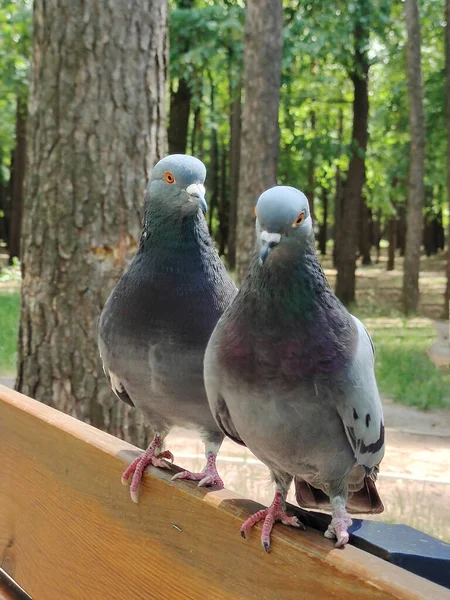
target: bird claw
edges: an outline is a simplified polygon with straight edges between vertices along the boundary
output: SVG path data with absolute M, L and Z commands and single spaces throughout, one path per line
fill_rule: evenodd
M 150 446 L 145 452 L 134 460 L 127 468 L 122 475 L 121 479 L 122 485 L 127 485 L 131 476 L 130 495 L 133 502 L 138 503 L 139 488 L 144 472 L 150 465 L 162 468 L 169 469 L 170 465 L 166 461 L 167 458 L 173 462 L 174 458 L 172 453 L 167 450 L 155 455 L 156 446 Z
M 347 530 L 352 524 L 352 519 L 346 515 L 338 517 L 333 517 L 327 529 L 324 533 L 324 536 L 329 539 L 336 539 L 335 547 L 342 547 L 348 543 L 349 539 L 349 534 Z
M 225 487 L 224 486 L 223 482 L 217 472 L 218 471 L 210 472 L 205 471 L 201 473 L 193 473 L 189 471 L 183 471 L 176 474 L 172 477 L 172 481 L 178 479 L 185 479 L 194 481 L 198 481 L 198 487 L 211 486 L 215 485 L 221 488 Z
M 241 535 L 245 540 L 246 536 L 246 532 L 257 523 L 262 520 L 264 520 L 261 537 L 261 542 L 264 549 L 268 554 L 270 551 L 270 537 L 273 526 L 276 521 L 281 521 L 283 524 L 303 529 L 305 529 L 304 525 L 296 516 L 288 516 L 283 509 L 282 511 L 280 502 L 281 498 L 277 493 L 273 502 L 268 508 L 261 510 L 248 518 L 242 525 L 240 531 Z

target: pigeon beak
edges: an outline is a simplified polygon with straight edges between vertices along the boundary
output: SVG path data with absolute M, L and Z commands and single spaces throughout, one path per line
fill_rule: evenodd
M 274 247 L 279 244 L 281 239 L 281 235 L 277 233 L 270 233 L 266 231 L 262 231 L 261 236 L 260 260 L 260 264 L 263 265 L 268 256 L 272 249 Z
M 199 205 L 205 214 L 207 210 L 207 204 L 205 198 L 205 187 L 201 184 L 191 184 L 186 188 L 186 192 L 189 194 L 191 201 L 196 201 Z

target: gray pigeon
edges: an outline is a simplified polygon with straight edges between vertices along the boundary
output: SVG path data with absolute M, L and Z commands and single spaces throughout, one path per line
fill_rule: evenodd
M 260 196 L 256 208 L 257 249 L 246 278 L 236 298 L 217 324 L 206 350 L 204 372 L 208 401 L 217 423 L 223 432 L 238 443 L 246 446 L 269 468 L 277 489 L 271 507 L 250 517 L 241 528 L 242 535 L 258 521 L 264 520 L 261 539 L 264 548 L 269 551 L 271 530 L 275 521 L 299 527 L 303 525 L 295 518 L 286 515 L 285 499 L 291 482 L 295 480 L 297 502 L 304 507 L 331 507 L 332 519 L 325 536 L 337 538 L 336 546 L 343 546 L 349 540 L 348 527 L 352 524 L 348 512 L 382 512 L 383 507 L 374 483 L 384 452 L 384 430 L 382 408 L 374 373 L 374 349 L 370 338 L 362 323 L 348 312 L 331 290 L 316 255 L 313 230 L 307 198 L 295 188 L 282 186 L 269 189 Z
M 203 382 L 203 357 L 208 340 L 219 318 L 235 296 L 237 289 L 220 259 L 209 234 L 204 214 L 206 208 L 204 183 L 206 171 L 202 162 L 188 155 L 172 155 L 163 159 L 154 167 L 145 197 L 143 230 L 137 255 L 112 292 L 101 314 L 99 326 L 99 349 L 105 371 L 113 391 L 120 399 L 141 411 L 152 428 L 154 437 L 147 450 L 128 467 L 121 477 L 125 485 L 131 477 L 130 493 L 133 500 L 137 502 L 139 485 L 145 469 L 150 464 L 161 467 L 169 466 L 163 459 L 173 459 L 173 454 L 162 449 L 164 438 L 174 425 L 194 428 L 200 432 L 206 448 L 207 465 L 202 473 L 181 472 L 174 477 L 199 481 L 199 485 L 223 485 L 216 468 L 216 456 L 224 437 L 210 413 Z

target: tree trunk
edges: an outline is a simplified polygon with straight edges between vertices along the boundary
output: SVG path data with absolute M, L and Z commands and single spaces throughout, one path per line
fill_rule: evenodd
M 450 23 L 450 0 L 446 0 L 446 22 L 445 67 L 446 75 L 445 79 L 446 95 L 446 110 L 447 144 L 447 195 L 449 211 L 450 214 Z M 443 314 L 444 318 L 449 319 L 450 317 L 450 223 L 448 223 L 447 234 L 447 281 Z
M 319 232 L 319 250 L 321 255 L 324 256 L 326 255 L 326 248 L 328 236 L 328 190 L 324 187 L 322 187 L 322 193 L 323 215 L 323 220 Z
M 23 274 L 17 389 L 93 425 L 142 445 L 146 442 L 145 429 L 136 411 L 131 411 L 112 394 L 101 367 L 97 347 L 97 320 L 108 295 L 136 251 L 140 231 L 143 191 L 153 165 L 166 151 L 165 106 L 165 82 L 167 59 L 167 0 L 136 1 L 132 10 L 119 0 L 62 0 L 55 2 L 34 1 L 34 32 L 28 138 L 28 158 L 22 242 Z
M 283 8 L 281 0 L 247 0 L 244 48 L 244 102 L 242 120 L 241 153 L 238 200 L 237 225 L 237 244 L 236 269 L 238 281 L 241 281 L 247 269 L 253 250 L 255 241 L 253 209 L 260 193 L 276 184 L 277 166 L 279 150 L 279 138 L 278 113 L 281 79 L 282 33 Z
M 188 132 L 188 128 L 191 100 L 191 92 L 186 80 L 183 78 L 178 81 L 178 87 L 176 92 L 171 91 L 170 108 L 170 121 L 168 131 L 168 145 L 170 154 L 174 154 L 178 153 L 182 154 L 186 153 Z
M 337 255 L 339 251 L 339 240 L 341 220 L 342 202 L 342 194 L 343 190 L 341 169 L 338 162 L 336 169 L 335 183 L 336 182 L 335 202 L 334 211 L 334 231 L 333 238 L 334 236 L 333 253 L 333 266 L 337 267 Z M 338 131 L 338 157 L 339 159 L 342 151 L 343 135 L 343 110 L 339 108 Z
M 393 216 L 389 219 L 387 227 L 389 247 L 388 248 L 388 252 L 387 271 L 392 271 L 395 267 L 395 252 L 396 248 L 397 226 L 397 219 Z
M 352 152 L 342 202 L 342 214 L 345 214 L 345 232 L 339 236 L 339 250 L 337 254 L 337 268 L 336 295 L 346 304 L 354 302 L 355 298 L 355 283 L 356 257 L 359 235 L 360 209 L 362 189 L 365 182 L 365 154 L 368 138 L 368 112 L 369 108 L 368 85 L 369 64 L 367 55 L 368 37 L 369 33 L 361 21 L 356 24 L 354 32 L 355 62 L 351 77 L 354 87 L 352 146 Z
M 198 142 L 199 134 L 202 126 L 201 117 L 201 108 L 197 107 L 194 112 L 194 119 L 192 128 L 191 139 L 191 155 L 196 156 L 201 160 L 203 155 L 203 149 Z
M 212 236 L 216 234 L 212 229 L 214 212 L 218 206 L 219 182 L 219 152 L 217 134 L 217 129 L 214 122 L 215 114 L 215 88 L 213 78 L 211 73 L 209 73 L 210 87 L 210 94 L 211 120 L 212 125 L 211 130 L 210 155 L 210 161 L 207 182 L 207 188 L 209 191 L 209 205 L 208 209 L 209 221 L 209 228 Z
M 0 168 L 0 237 L 0 241 L 5 242 L 8 248 L 9 242 L 9 203 L 9 186 L 3 175 L 3 170 Z M 3 163 L 3 153 L 0 147 L 0 167 Z
M 406 221 L 406 236 L 403 287 L 403 303 L 405 313 L 417 312 L 419 300 L 419 286 L 420 254 L 422 235 L 424 195 L 425 128 L 423 102 L 423 89 L 421 69 L 421 43 L 419 14 L 417 0 L 405 0 L 404 4 L 408 39 L 407 48 L 407 67 L 410 133 L 410 153 L 408 187 L 408 197 Z
M 397 242 L 397 246 L 400 252 L 400 256 L 403 257 L 405 253 L 406 235 L 406 208 L 403 203 L 398 210 L 399 219 L 398 219 Z
M 376 250 L 376 264 L 379 264 L 380 260 L 380 243 L 382 238 L 381 215 L 381 209 L 377 213 L 376 218 L 373 222 L 373 233 L 374 243 Z
M 220 175 L 219 196 L 218 215 L 219 231 L 218 233 L 219 253 L 222 257 L 225 253 L 226 245 L 228 237 L 229 219 L 229 211 L 228 190 L 227 183 L 228 179 L 227 172 L 227 150 L 224 144 L 221 144 L 220 161 Z
M 235 96 L 231 105 L 230 120 L 230 150 L 229 154 L 230 188 L 229 217 L 228 244 L 228 265 L 231 270 L 234 270 L 236 265 L 236 238 L 237 212 L 239 177 L 240 161 L 241 129 L 241 84 L 240 81 L 235 92 Z
M 316 183 L 315 174 L 315 170 L 316 166 L 315 163 L 316 159 L 315 154 L 315 140 L 314 138 L 311 140 L 310 153 L 310 157 L 308 167 L 308 178 L 306 194 L 309 204 L 310 212 L 313 223 L 315 219 L 314 206 L 315 184 Z M 314 137 L 316 127 L 316 114 L 314 110 L 310 110 L 310 125 Z
M 371 214 L 363 195 L 361 195 L 360 216 L 360 249 L 361 261 L 363 265 L 371 265 L 372 263 L 370 251 L 371 247 L 370 224 L 371 218 Z
M 18 97 L 16 111 L 16 142 L 14 154 L 14 163 L 12 171 L 11 221 L 9 236 L 9 252 L 10 262 L 14 257 L 21 258 L 21 235 L 24 200 L 24 188 L 26 157 L 26 133 L 27 111 L 27 103 L 24 98 Z

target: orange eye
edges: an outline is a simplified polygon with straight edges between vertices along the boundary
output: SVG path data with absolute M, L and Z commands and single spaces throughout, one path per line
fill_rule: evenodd
M 257 216 L 257 212 L 256 205 L 253 210 L 253 213 L 256 218 Z
M 172 184 L 175 182 L 175 179 L 172 173 L 168 172 L 167 171 L 164 175 L 164 178 L 167 183 Z
M 305 218 L 305 213 L 303 212 L 301 212 L 298 216 L 294 223 L 293 223 L 292 227 L 299 227 L 303 222 Z

